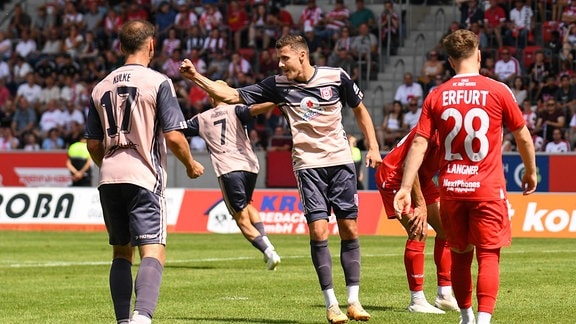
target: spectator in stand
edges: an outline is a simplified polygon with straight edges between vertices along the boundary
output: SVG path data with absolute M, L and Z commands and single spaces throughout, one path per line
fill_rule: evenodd
M 117 42 L 118 37 L 118 33 L 120 29 L 124 22 L 123 18 L 118 13 L 114 8 L 108 8 L 106 16 L 104 17 L 103 26 L 103 34 L 104 38 L 103 43 L 103 47 L 109 49 Z
M 377 138 L 379 142 L 379 147 L 383 148 L 383 150 L 388 150 L 400 140 L 407 132 L 403 123 L 404 117 L 403 106 L 400 101 L 395 100 L 390 107 L 384 106 L 384 118 L 380 128 L 376 128 Z
M 240 53 L 236 52 L 236 53 L 232 54 L 232 58 L 230 63 L 229 63 L 227 76 L 228 76 L 227 84 L 232 84 L 238 82 L 238 74 L 249 74 L 252 70 L 252 66 L 250 62 L 243 57 Z
M 349 74 L 351 80 L 352 80 L 358 84 L 360 80 L 359 79 L 360 71 L 356 60 L 353 59 L 352 56 L 348 50 L 344 48 L 340 48 L 342 49 L 337 50 L 336 57 L 331 59 L 331 63 L 327 64 L 330 66 L 337 67 L 341 68 Z
M 223 53 L 228 53 L 226 39 L 222 35 L 218 28 L 213 28 L 210 32 L 208 36 L 204 41 L 204 45 L 202 49 L 199 54 L 206 60 L 214 54 L 217 49 L 225 52 Z M 221 32 L 224 33 L 226 32 Z
M 60 95 L 62 100 L 70 102 L 76 107 L 82 107 L 82 96 L 87 93 L 87 88 L 83 83 L 78 80 L 77 74 L 65 76 L 63 82 Z
M 154 16 L 154 23 L 156 27 L 156 32 L 161 44 L 164 38 L 167 37 L 169 31 L 174 25 L 176 14 L 171 5 L 169 1 L 162 1 L 159 6 L 157 11 Z
M 574 1 L 570 1 L 568 6 L 564 7 L 561 17 L 561 21 L 566 26 L 576 22 L 576 4 Z
M 252 149 L 256 152 L 266 151 L 266 145 L 264 145 L 256 129 L 251 129 L 249 132 L 249 136 L 252 147 Z
M 191 111 L 183 113 L 186 119 L 191 118 L 197 114 L 202 112 L 209 108 L 211 104 L 210 102 L 210 98 L 207 93 L 203 90 L 199 86 L 192 82 L 189 91 L 188 100 L 190 104 Z
M 231 0 L 228 7 L 226 17 L 226 23 L 233 37 L 233 42 L 234 46 L 233 50 L 239 50 L 242 46 L 241 44 L 243 39 L 247 39 L 248 35 L 248 30 L 250 23 L 250 18 L 246 12 L 245 8 L 241 7 L 238 0 Z
M 350 47 L 350 52 L 352 56 L 356 60 L 362 59 L 360 60 L 367 62 L 369 59 L 371 63 L 370 69 L 373 69 L 377 67 L 378 58 L 379 54 L 378 47 L 378 40 L 376 36 L 370 32 L 369 26 L 366 24 L 361 24 L 358 28 L 358 34 L 353 39 L 352 43 Z
M 486 32 L 490 31 L 490 34 L 493 34 L 496 41 L 496 43 L 491 46 L 493 49 L 495 45 L 499 48 L 503 47 L 502 35 L 505 30 L 507 17 L 506 13 L 503 7 L 499 5 L 498 0 L 489 0 L 489 6 L 484 12 L 484 24 L 486 28 Z
M 273 22 L 272 15 L 267 12 L 266 4 L 261 3 L 256 6 L 251 18 L 249 26 L 248 37 L 249 42 L 248 43 L 248 47 L 255 47 L 260 44 L 259 48 L 266 49 L 270 48 L 270 44 L 271 38 L 275 37 L 276 31 L 276 27 L 271 23 Z
M 28 132 L 32 132 L 36 130 L 37 126 L 37 116 L 36 112 L 24 96 L 17 96 L 14 101 L 15 105 L 15 111 L 12 120 L 11 124 L 11 128 L 14 134 L 19 138 L 23 138 L 24 133 Z
M 576 110 L 576 87 L 571 84 L 571 77 L 567 75 L 562 75 L 560 79 L 560 85 L 555 95 L 555 99 L 559 104 L 561 108 L 565 113 L 566 121 L 570 120 L 570 119 Z
M 295 24 L 291 13 L 279 5 L 277 4 L 270 7 L 270 14 L 268 17 L 268 24 L 273 26 L 272 30 L 274 31 L 274 37 L 278 38 L 281 33 L 283 28 L 286 27 L 291 31 L 294 28 Z
M 34 71 L 32 67 L 21 55 L 17 55 L 13 60 L 13 64 L 11 64 L 12 71 L 11 72 L 12 78 L 10 81 L 9 88 L 15 93 L 19 85 L 26 82 L 26 75 Z
M 180 48 L 182 44 L 181 39 L 177 37 L 177 32 L 175 28 L 170 28 L 167 33 L 167 37 L 163 39 L 162 44 L 161 50 L 161 54 L 164 58 L 168 58 L 172 57 L 173 51 L 178 48 Z
M 546 79 L 546 82 L 539 87 L 536 94 L 532 97 L 536 99 L 540 106 L 545 106 L 545 102 L 550 99 L 554 100 L 556 94 L 559 88 L 555 78 L 553 75 L 549 75 Z
M 444 76 L 436 76 L 435 78 L 435 82 L 433 86 L 430 89 L 429 93 L 435 88 L 439 86 L 440 85 L 445 82 Z
M 374 35 L 378 35 L 377 27 L 377 23 L 373 11 L 365 6 L 364 0 L 356 0 L 356 11 L 352 12 L 349 19 L 350 23 L 350 27 L 352 28 L 352 34 L 355 34 L 359 27 L 363 24 L 367 24 L 370 30 Z
M 573 114 L 570 119 L 569 126 L 569 127 L 566 133 L 567 133 L 567 137 L 569 141 L 571 149 L 572 148 L 575 152 L 576 150 L 576 114 Z
M 482 23 L 477 22 L 473 22 L 468 29 L 478 36 L 480 43 L 479 42 L 480 49 L 483 53 L 487 50 L 493 50 L 489 47 L 489 43 L 487 34 L 485 33 L 483 25 L 480 24 Z
M 395 11 L 393 0 L 386 0 L 384 3 L 384 9 L 380 16 L 381 28 L 381 40 L 383 48 L 385 49 L 389 47 L 392 55 L 396 54 L 398 48 L 400 43 L 400 15 Z
M 48 131 L 46 136 L 42 137 L 41 136 L 42 140 L 41 149 L 44 150 L 53 150 L 64 149 L 65 145 L 64 141 L 60 136 L 60 130 L 57 128 L 53 128 Z
M 75 60 L 78 56 L 84 44 L 84 39 L 83 35 L 79 32 L 78 27 L 73 23 L 68 29 L 68 34 L 65 38 L 64 42 L 63 49 L 71 58 Z
M 222 14 L 215 5 L 210 3 L 205 3 L 205 8 L 199 19 L 199 23 L 201 31 L 201 34 L 206 35 L 210 34 L 211 30 L 218 29 L 222 25 L 223 21 L 223 16 Z
M 0 124 L 4 123 L 3 122 L 3 119 L 6 115 L 2 108 L 3 107 L 12 99 L 12 95 L 6 84 L 6 82 L 5 78 L 0 78 Z
M 181 54 L 181 50 L 177 47 L 172 50 L 170 55 L 163 63 L 161 71 L 170 78 L 171 78 L 174 83 L 181 80 L 179 69 L 181 62 L 183 58 Z
M 206 76 L 212 80 L 226 80 L 228 77 L 228 70 L 230 63 L 227 57 L 224 56 L 224 52 L 221 50 L 216 50 L 208 65 L 207 69 Z M 268 53 L 268 51 L 264 51 L 261 53 Z
M 178 37 L 183 39 L 190 27 L 198 24 L 198 18 L 195 12 L 189 8 L 189 6 L 185 3 L 181 3 L 178 7 L 178 12 L 175 17 L 174 26 L 177 32 Z
M 63 138 L 65 143 L 65 148 L 69 148 L 73 143 L 81 141 L 84 137 L 84 126 L 76 121 L 71 121 L 69 124 L 69 130 L 64 129 L 63 134 L 64 134 Z
M 34 72 L 37 78 L 39 84 L 45 85 L 46 79 L 49 77 L 56 77 L 56 70 L 57 72 L 56 64 L 52 61 L 54 60 L 47 57 L 44 57 L 39 60 L 34 67 Z
M 535 112 L 530 101 L 530 100 L 527 99 L 521 102 L 520 108 L 521 108 L 526 125 L 531 134 L 533 134 L 537 119 L 537 116 Z
M 138 1 L 130 1 L 132 2 L 128 5 L 127 10 L 125 16 L 125 20 L 127 21 L 139 19 L 144 20 L 149 20 L 150 16 L 149 12 L 146 9 L 146 7 L 138 3 Z M 175 27 L 178 21 L 178 17 L 176 17 L 175 22 Z
M 274 75 L 279 74 L 278 61 L 277 55 L 275 50 L 269 51 L 271 50 L 265 50 L 260 53 L 259 70 L 256 74 L 256 80 L 259 81 L 263 80 L 266 77 Z
M 509 49 L 505 48 L 500 52 L 501 58 L 496 61 L 494 71 L 496 76 L 498 80 L 510 86 L 515 78 L 523 73 L 522 72 L 519 61 L 514 57 L 511 56 Z
M 565 115 L 563 111 L 559 108 L 557 103 L 554 98 L 551 98 L 546 101 L 546 108 L 538 116 L 537 122 L 535 128 L 535 133 L 543 138 L 546 143 L 553 141 L 553 133 L 555 129 L 563 130 L 565 123 Z
M 81 67 L 68 53 L 64 53 L 60 55 L 59 54 L 56 60 L 57 64 L 57 74 L 59 79 L 58 82 L 65 83 L 65 77 L 71 77 L 80 73 Z
M 90 31 L 97 37 L 95 37 L 100 43 L 100 40 L 103 36 L 103 27 L 105 12 L 99 9 L 98 1 L 90 1 L 88 5 L 88 10 L 84 13 L 85 31 Z M 103 44 L 99 44 L 99 46 Z
M 545 81 L 548 76 L 554 74 L 551 70 L 550 64 L 547 62 L 543 51 L 536 52 L 534 58 L 534 62 L 528 67 L 528 73 L 530 77 L 530 87 L 529 85 L 531 91 L 540 85 Z
M 32 64 L 34 64 L 38 56 L 38 52 L 37 45 L 36 41 L 32 38 L 29 30 L 22 30 L 20 33 L 20 37 L 17 41 L 16 45 L 14 49 L 15 54 L 24 58 L 24 59 Z
M 274 128 L 273 134 L 271 135 L 269 144 L 267 147 L 267 151 L 290 151 L 292 148 L 292 137 L 289 131 L 282 126 L 279 125 Z
M 9 151 L 14 150 L 19 148 L 20 142 L 18 138 L 14 136 L 12 129 L 7 125 L 0 125 L 0 151 Z
M 322 39 L 325 43 L 329 44 L 333 44 L 335 38 L 334 36 L 343 28 L 347 26 L 350 14 L 349 10 L 346 6 L 343 0 L 336 0 L 333 9 L 327 12 L 321 22 L 323 29 L 316 29 L 316 35 Z
M 310 26 L 306 26 L 304 30 L 304 35 L 303 35 L 306 40 L 308 44 L 311 62 L 314 65 L 319 65 L 318 61 L 323 54 L 324 48 L 327 48 L 327 46 L 320 37 L 317 37 L 314 31 L 314 28 Z
M 353 36 L 350 36 L 350 31 L 348 27 L 343 27 L 339 32 L 335 43 L 333 49 L 329 55 L 327 64 L 330 66 L 337 67 L 336 62 L 340 60 L 340 51 L 345 50 L 348 56 L 351 49 L 351 45 L 353 40 Z
M 48 14 L 46 5 L 40 5 L 37 9 L 37 13 L 33 20 L 31 27 L 31 32 L 32 38 L 36 40 L 38 44 L 43 43 L 46 39 L 48 35 L 48 31 L 53 28 L 56 24 L 56 16 L 53 14 Z
M 28 102 L 36 109 L 37 109 L 40 104 L 40 102 L 42 95 L 42 87 L 37 83 L 36 78 L 34 72 L 29 72 L 26 76 L 26 82 L 21 84 L 17 89 L 16 95 L 19 96 L 25 97 Z
M 315 0 L 307 0 L 307 4 L 305 8 L 299 17 L 298 23 L 298 27 L 301 32 L 306 32 L 307 29 L 312 28 L 312 30 L 322 22 L 323 12 L 321 8 L 317 6 Z
M 61 17 L 62 21 L 62 28 L 66 30 L 71 28 L 69 27 L 75 26 L 79 30 L 84 30 L 85 25 L 83 13 L 79 12 L 78 11 L 74 2 L 75 1 L 66 1 L 64 7 L 63 16 Z
M 200 73 L 205 74 L 207 70 L 207 66 L 206 62 L 200 55 L 200 51 L 195 49 L 192 49 L 189 56 L 190 60 L 191 61 L 195 63 L 193 63 L 197 68 L 197 69 Z M 222 49 L 218 49 L 218 51 L 222 51 Z
M 85 122 L 85 116 L 83 112 L 79 109 L 77 109 L 73 103 L 69 101 L 63 101 L 64 110 L 62 112 L 62 119 L 66 134 L 73 132 L 74 128 L 74 123 L 79 124 L 83 129 Z
M 63 112 L 59 109 L 60 105 L 59 100 L 53 99 L 48 102 L 46 106 L 46 110 L 42 112 L 41 117 L 39 123 L 39 135 L 42 137 L 46 137 L 51 129 L 64 130 L 63 117 Z
M 200 27 L 198 25 L 194 25 L 189 28 L 184 44 L 185 47 L 184 52 L 185 56 L 189 56 L 193 49 L 194 50 L 200 51 L 203 50 L 205 37 L 201 35 Z
M 63 41 L 60 37 L 59 29 L 56 27 L 50 27 L 46 32 L 47 38 L 40 52 L 40 55 L 49 58 L 51 62 L 58 54 L 62 53 L 63 47 Z
M 521 104 L 526 100 L 528 96 L 528 92 L 524 84 L 524 78 L 520 76 L 519 76 L 515 78 L 513 84 L 512 82 L 511 90 L 515 98 L 517 103 Z
M 8 37 L 4 31 L 0 31 L 0 61 L 3 60 L 8 60 L 12 55 L 12 48 L 13 50 L 12 40 Z
M 79 49 L 78 55 L 78 59 L 84 63 L 86 63 L 86 60 L 93 60 L 97 58 L 100 54 L 100 49 L 99 51 L 98 43 L 95 38 L 93 31 L 86 31 L 84 35 L 85 35 L 85 39 Z
M 464 1 L 460 0 L 456 0 L 456 4 L 459 6 L 460 14 L 460 26 L 465 29 L 469 29 L 472 23 L 478 22 L 479 23 L 484 23 L 484 14 L 483 10 L 479 5 L 478 0 L 466 0 Z
M 37 135 L 32 131 L 27 131 L 23 133 L 22 138 L 22 149 L 25 151 L 37 151 L 41 150 L 41 145 L 40 147 L 39 141 L 40 141 Z
M 419 83 L 415 82 L 412 73 L 406 72 L 403 77 L 403 83 L 397 89 L 394 98 L 395 101 L 399 101 L 403 107 L 404 106 L 407 105 L 410 99 L 413 98 L 417 99 L 420 107 L 423 97 L 423 91 L 422 87 Z
M 572 152 L 571 147 L 569 143 L 565 140 L 564 141 L 562 130 L 558 129 L 554 129 L 552 135 L 552 141 L 548 142 L 545 147 L 545 152 L 548 153 L 563 153 Z
M 434 49 L 428 53 L 426 60 L 423 64 L 421 70 L 421 74 L 419 78 L 419 83 L 423 86 L 423 90 L 424 96 L 428 93 L 429 89 L 434 85 L 434 81 L 436 76 L 442 76 L 445 74 L 444 67 L 444 63 L 438 59 L 438 54 Z
M 10 19 L 9 25 L 8 26 L 8 30 L 10 37 L 16 39 L 22 37 L 22 32 L 25 30 L 29 30 L 31 26 L 32 21 L 30 16 L 22 7 L 21 3 L 14 4 L 14 10 L 13 15 Z
M 535 23 L 535 17 L 531 8 L 524 0 L 514 0 L 514 7 L 509 14 L 509 21 L 505 35 L 505 45 L 515 46 L 518 48 L 525 48 L 528 43 L 531 42 L 531 38 L 533 38 L 533 30 Z
M 403 122 L 402 124 L 406 130 L 411 130 L 417 124 L 420 117 L 421 112 L 421 108 L 418 106 L 418 102 L 415 98 L 411 98 L 407 106 L 407 108 L 404 114 L 403 118 Z

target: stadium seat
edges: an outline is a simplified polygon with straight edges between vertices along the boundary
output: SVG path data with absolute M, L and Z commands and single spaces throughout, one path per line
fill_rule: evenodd
M 522 63 L 525 69 L 528 69 L 530 66 L 534 61 L 536 52 L 541 51 L 544 49 L 540 46 L 536 45 L 530 45 L 532 46 L 527 46 L 523 51 L 523 56 Z
M 546 21 L 542 23 L 542 38 L 544 43 L 549 43 L 552 39 L 552 32 L 556 30 L 556 31 L 559 30 L 559 24 L 557 21 L 551 20 L 553 21 Z

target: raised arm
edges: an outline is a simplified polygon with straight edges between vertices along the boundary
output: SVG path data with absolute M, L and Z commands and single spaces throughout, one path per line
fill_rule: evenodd
M 213 81 L 198 72 L 190 60 L 186 59 L 181 63 L 180 70 L 179 68 L 181 74 L 195 83 L 201 88 L 207 92 L 210 96 L 218 99 L 218 101 L 230 104 L 243 103 L 243 102 L 237 90 L 219 82 Z

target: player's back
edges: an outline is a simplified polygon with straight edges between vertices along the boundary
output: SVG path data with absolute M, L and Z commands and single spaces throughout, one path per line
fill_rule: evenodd
M 505 197 L 505 182 L 502 165 L 501 150 L 503 124 L 513 131 L 524 126 L 523 116 L 509 88 L 502 83 L 476 74 L 457 75 L 432 91 L 426 99 L 423 108 L 423 117 L 419 123 L 417 132 L 424 134 L 430 133 L 431 129 L 437 128 L 440 139 L 440 186 L 443 197 L 447 199 L 486 200 L 501 199 Z
M 105 155 L 102 163 L 100 183 L 131 183 L 139 185 L 152 191 L 160 192 L 165 186 L 166 180 L 165 168 L 166 164 L 166 147 L 162 131 L 171 127 L 175 129 L 179 127 L 167 125 L 166 118 L 171 113 L 170 109 L 163 109 L 160 117 L 159 105 L 169 106 L 176 104 L 180 117 L 176 114 L 172 119 L 183 123 L 184 119 L 175 99 L 173 87 L 171 81 L 162 74 L 143 66 L 134 64 L 123 66 L 111 72 L 108 76 L 95 86 L 92 93 L 93 106 L 96 110 L 100 119 L 104 134 Z
M 259 169 L 258 159 L 253 151 L 249 137 L 248 137 L 245 125 L 251 117 L 248 106 L 242 105 L 220 105 L 214 108 L 197 115 L 199 135 L 205 140 L 209 150 L 213 166 L 217 176 L 234 171 L 246 171 L 258 173 Z

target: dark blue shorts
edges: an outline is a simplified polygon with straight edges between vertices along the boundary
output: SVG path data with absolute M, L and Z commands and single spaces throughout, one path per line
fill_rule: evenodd
M 353 219 L 357 218 L 358 210 L 358 199 L 356 177 L 354 163 L 351 164 L 327 167 L 306 169 L 299 170 L 295 172 L 298 184 L 298 188 L 305 215 L 308 223 L 322 219 L 328 219 L 332 211 L 333 211 L 337 219 Z
M 244 209 L 251 201 L 257 178 L 257 174 L 246 171 L 234 171 L 229 173 L 221 175 L 218 179 L 219 184 L 224 200 L 229 212 L 233 215 L 238 212 Z
M 105 223 L 109 237 L 109 243 L 112 245 L 124 245 L 130 242 L 133 246 L 137 246 L 149 244 L 166 244 L 166 226 L 167 218 L 165 198 L 157 195 L 150 191 L 139 186 L 131 184 L 104 184 L 99 187 L 100 199 Z

